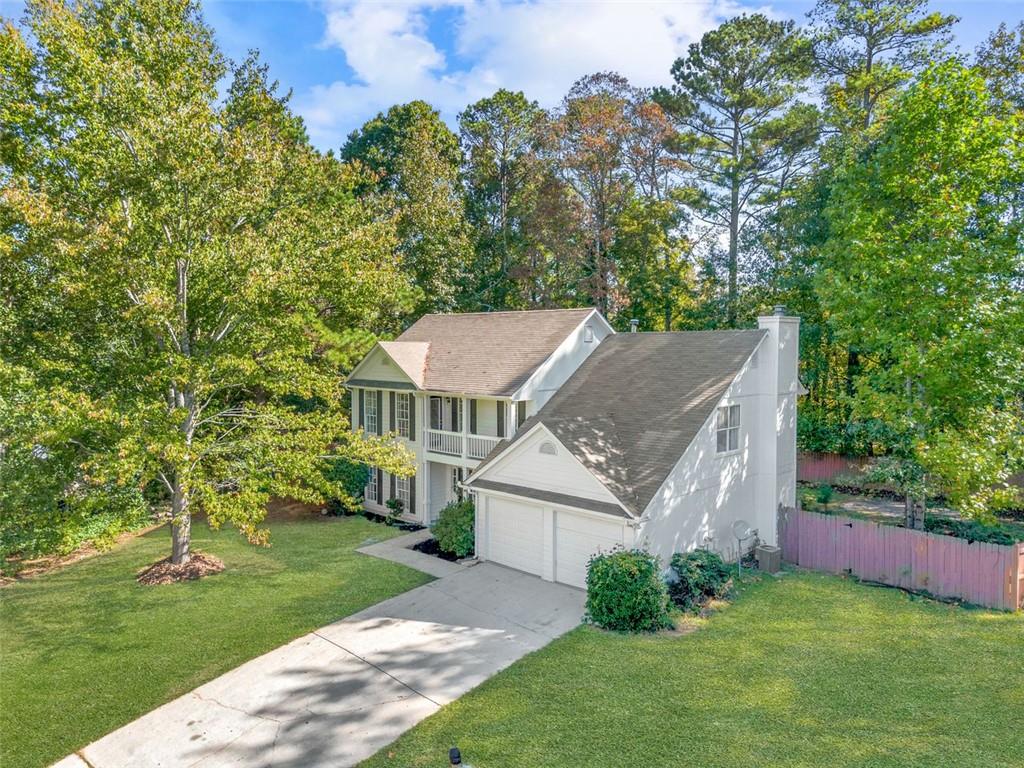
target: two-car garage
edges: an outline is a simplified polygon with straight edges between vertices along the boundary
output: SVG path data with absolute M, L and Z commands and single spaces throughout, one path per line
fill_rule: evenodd
M 570 508 L 541 500 L 518 498 L 507 495 L 482 492 L 477 497 L 477 551 L 480 558 L 576 587 L 585 587 L 587 561 L 594 553 L 631 544 L 632 532 L 622 517 Z

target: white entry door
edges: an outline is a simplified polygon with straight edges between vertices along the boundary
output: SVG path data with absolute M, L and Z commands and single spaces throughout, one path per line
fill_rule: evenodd
M 541 506 L 491 496 L 488 500 L 487 516 L 488 560 L 533 574 L 541 575 L 543 571 L 543 514 Z
M 609 551 L 617 545 L 622 545 L 624 538 L 623 523 L 615 521 L 607 521 L 562 510 L 555 510 L 555 580 L 564 583 L 581 588 L 586 586 L 586 571 L 588 559 L 599 551 Z

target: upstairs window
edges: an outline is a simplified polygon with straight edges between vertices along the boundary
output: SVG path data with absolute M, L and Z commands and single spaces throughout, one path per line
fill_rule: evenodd
M 517 401 L 515 404 L 516 409 L 515 424 L 517 431 L 526 420 L 526 401 Z
M 726 453 L 738 450 L 739 446 L 740 410 L 740 405 L 721 406 L 717 410 L 717 454 Z
M 410 436 L 410 395 L 401 393 L 396 396 L 396 425 L 397 431 L 400 436 L 408 439 Z
M 364 423 L 365 431 L 369 434 L 378 434 L 378 428 L 377 391 L 368 391 L 365 400 L 365 406 Z

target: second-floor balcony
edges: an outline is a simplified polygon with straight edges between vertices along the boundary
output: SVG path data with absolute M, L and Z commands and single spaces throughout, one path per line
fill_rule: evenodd
M 436 429 L 425 429 L 425 442 L 427 451 L 444 455 L 478 460 L 484 459 L 502 438 L 494 436 L 473 434 Z

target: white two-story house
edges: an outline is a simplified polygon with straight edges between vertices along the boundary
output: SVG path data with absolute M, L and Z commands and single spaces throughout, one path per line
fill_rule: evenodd
M 379 342 L 347 377 L 353 408 L 352 428 L 379 435 L 393 432 L 416 454 L 416 476 L 402 479 L 373 468 L 364 498 L 368 511 L 387 515 L 386 500 L 397 497 L 403 500 L 406 519 L 429 525 L 445 505 L 463 493 L 461 484 L 502 439 L 510 437 L 528 418 L 536 413 L 612 330 L 604 318 L 594 309 L 425 315 L 394 341 Z
M 444 505 L 464 491 L 474 494 L 477 557 L 574 586 L 584 586 L 587 561 L 595 552 L 620 547 L 645 547 L 667 563 L 673 553 L 705 546 L 733 559 L 754 541 L 737 542 L 732 525 L 741 520 L 757 530 L 759 541 L 776 544 L 777 507 L 795 504 L 799 320 L 779 309 L 759 319 L 757 330 L 615 334 L 596 311 L 580 310 L 425 316 L 394 342 L 380 343 L 350 375 L 356 426 L 378 435 L 396 430 L 417 454 L 417 478 L 408 482 L 374 471 L 365 497 L 368 510 L 384 513 L 388 497 L 404 499 L 411 518 L 429 524 Z

